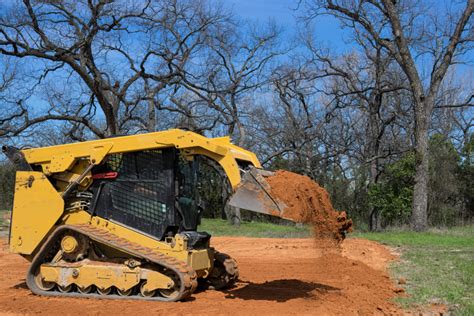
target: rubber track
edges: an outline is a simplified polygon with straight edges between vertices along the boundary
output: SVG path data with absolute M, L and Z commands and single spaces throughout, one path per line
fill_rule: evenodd
M 27 273 L 26 283 L 32 292 L 39 295 L 50 296 L 83 297 L 106 299 L 128 299 L 155 301 L 177 301 L 182 300 L 188 297 L 193 293 L 197 286 L 197 276 L 195 271 L 184 262 L 172 257 L 166 255 L 150 248 L 145 247 L 110 233 L 106 230 L 88 225 L 62 225 L 54 231 L 43 245 L 38 253 L 33 260 L 31 265 Z M 35 273 L 41 264 L 44 263 L 43 259 L 54 246 L 56 236 L 60 236 L 64 231 L 74 231 L 87 236 L 91 239 L 102 244 L 118 249 L 135 257 L 163 267 L 171 270 L 179 276 L 181 285 L 179 295 L 174 298 L 167 298 L 159 296 L 149 297 L 144 297 L 139 295 L 121 296 L 116 294 L 102 295 L 95 293 L 90 293 L 84 294 L 77 292 L 73 292 L 63 293 L 56 290 L 45 291 L 38 288 L 34 279 Z
M 228 278 L 227 283 L 221 286 L 217 286 L 212 284 L 212 280 L 209 280 L 213 289 L 218 290 L 226 289 L 231 287 L 238 281 L 239 275 L 239 271 L 236 260 L 227 254 L 216 251 L 214 256 L 215 260 L 221 264 L 224 269 L 224 271 L 227 275 L 225 276 Z

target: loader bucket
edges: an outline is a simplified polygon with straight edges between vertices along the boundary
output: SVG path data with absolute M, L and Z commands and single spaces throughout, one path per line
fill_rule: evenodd
M 265 178 L 272 176 L 273 172 L 261 169 L 251 168 L 242 175 L 241 183 L 231 198 L 230 197 L 229 205 L 235 207 L 259 213 L 271 215 L 290 220 L 295 220 L 285 216 L 285 211 L 287 207 L 284 202 L 283 202 L 271 194 L 271 188 Z

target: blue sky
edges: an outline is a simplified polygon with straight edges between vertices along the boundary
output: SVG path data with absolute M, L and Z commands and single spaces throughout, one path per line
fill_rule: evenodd
M 289 26 L 294 24 L 293 14 L 297 5 L 297 1 L 287 0 L 270 1 L 260 0 L 228 0 L 223 2 L 233 9 L 235 13 L 245 18 L 257 20 L 264 22 L 269 18 L 273 18 L 280 23 Z
M 304 13 L 303 9 L 297 10 L 298 0 L 209 0 L 212 5 L 213 2 L 222 4 L 231 10 L 237 16 L 243 19 L 261 23 L 264 23 L 270 19 L 276 22 L 283 30 L 283 40 L 291 44 L 296 42 L 295 38 L 298 28 L 296 17 Z M 342 30 L 338 22 L 335 18 L 328 16 L 320 16 L 312 27 L 312 32 L 316 41 L 337 52 L 348 51 L 353 49 L 354 45 L 350 39 L 350 29 Z M 468 80 L 472 80 L 474 71 L 473 64 L 466 66 L 458 66 L 457 75 Z M 5 3 L 11 3 L 11 0 L 0 0 L 0 13 Z M 474 51 L 469 54 L 471 61 L 474 61 Z M 438 5 L 444 1 L 451 1 L 449 0 L 439 0 Z
M 261 22 L 265 22 L 272 19 L 284 28 L 284 37 L 289 41 L 293 41 L 298 28 L 296 18 L 304 12 L 301 9 L 296 11 L 298 7 L 298 0 L 222 0 L 222 3 L 232 9 L 234 13 L 244 19 Z M 312 27 L 315 40 L 334 51 L 339 52 L 347 51 L 353 48 L 350 38 L 350 30 L 343 30 L 335 18 L 328 16 L 320 16 Z M 464 56 L 470 61 L 468 65 L 456 65 L 458 74 L 462 77 L 467 77 L 472 80 L 474 69 L 474 49 Z M 437 11 L 441 12 L 444 8 L 451 0 L 435 0 L 433 5 L 435 6 Z M 211 0 L 216 2 L 221 0 Z
M 295 11 L 298 7 L 298 1 L 294 0 L 278 0 L 274 1 L 264 0 L 226 0 L 222 3 L 232 9 L 234 13 L 244 19 L 264 23 L 271 19 L 273 20 L 284 29 L 285 36 L 288 40 L 292 40 L 297 30 L 297 25 L 296 18 L 302 13 L 301 10 Z M 335 49 L 342 49 L 347 46 L 343 43 L 343 39 L 346 38 L 348 33 L 340 28 L 338 21 L 334 18 L 327 16 L 317 18 L 319 22 L 314 25 L 314 34 L 317 41 L 326 44 Z

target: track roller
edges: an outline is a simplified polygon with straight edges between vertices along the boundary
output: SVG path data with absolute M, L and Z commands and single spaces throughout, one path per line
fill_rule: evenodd
M 129 288 L 131 289 L 125 290 L 117 289 L 117 294 L 121 296 L 130 296 L 132 294 L 133 290 L 133 288 Z
M 100 295 L 109 295 L 111 293 L 112 289 L 112 287 L 108 287 L 110 288 L 100 289 L 102 288 L 97 288 L 97 293 Z
M 77 290 L 77 291 L 82 294 L 87 294 L 92 292 L 93 288 L 92 284 L 91 286 L 89 286 L 82 288 L 84 287 L 79 287 L 78 285 Z
M 39 288 L 44 291 L 49 291 L 53 289 L 55 285 L 56 284 L 52 282 L 48 282 L 44 281 L 42 276 L 40 272 L 38 271 L 34 278 L 35 283 L 38 287 Z
M 210 289 L 219 290 L 227 288 L 233 286 L 238 279 L 239 273 L 236 261 L 228 255 L 224 253 L 216 252 L 215 255 L 214 267 L 208 280 Z
M 146 282 L 143 282 L 140 287 L 140 294 L 144 297 L 150 298 L 151 297 L 155 296 L 156 292 L 156 290 L 150 291 L 145 290 L 145 288 Z
M 72 285 L 67 285 L 69 286 L 58 286 L 58 288 L 59 292 L 63 293 L 67 293 L 71 291 L 72 289 Z

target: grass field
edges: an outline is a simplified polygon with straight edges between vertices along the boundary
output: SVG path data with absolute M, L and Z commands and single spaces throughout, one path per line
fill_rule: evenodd
M 444 303 L 451 307 L 456 314 L 463 315 L 474 315 L 474 226 L 467 226 L 441 230 L 433 230 L 423 233 L 418 233 L 402 231 L 397 231 L 377 233 L 356 233 L 355 236 L 377 241 L 390 246 L 399 247 L 402 253 L 400 261 L 392 264 L 391 271 L 395 278 L 403 277 L 407 279 L 405 286 L 409 297 L 399 299 L 401 304 L 408 307 L 417 304 Z
M 205 231 L 214 236 L 236 236 L 259 237 L 286 238 L 295 238 L 310 237 L 310 230 L 306 227 L 287 226 L 270 224 L 271 223 L 251 222 L 242 222 L 240 227 L 229 225 L 227 221 L 219 219 L 202 219 L 202 223 L 199 227 L 199 231 Z

